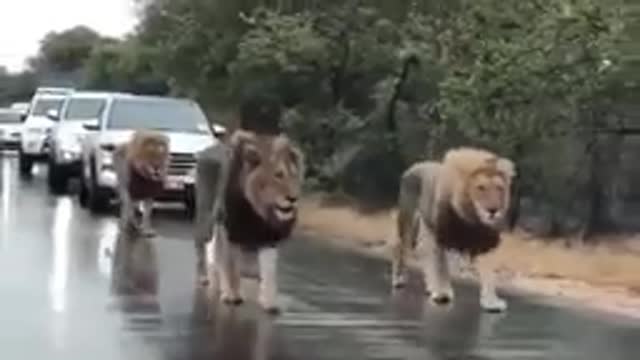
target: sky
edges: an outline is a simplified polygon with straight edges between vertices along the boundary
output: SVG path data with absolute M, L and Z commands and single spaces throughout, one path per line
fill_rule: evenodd
M 133 5 L 133 0 L 0 0 L 0 66 L 5 66 L 12 72 L 22 71 L 26 58 L 37 53 L 40 40 L 50 31 L 61 31 L 79 25 L 85 25 L 104 35 L 119 37 L 132 30 L 136 22 Z

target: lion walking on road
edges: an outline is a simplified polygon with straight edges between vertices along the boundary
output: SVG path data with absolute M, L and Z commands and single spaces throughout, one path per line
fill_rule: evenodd
M 197 213 L 196 239 L 199 255 L 199 271 L 202 272 L 205 259 L 203 242 L 215 237 L 213 246 L 215 250 L 213 286 L 219 286 L 222 301 L 231 304 L 243 303 L 239 290 L 241 260 L 244 252 L 257 252 L 260 284 L 258 302 L 267 311 L 276 313 L 279 309 L 276 302 L 277 292 L 277 264 L 279 244 L 290 236 L 297 220 L 297 211 L 304 171 L 304 160 L 302 154 L 285 135 L 261 135 L 240 130 L 232 134 L 228 144 L 217 144 L 205 150 L 198 155 L 198 173 L 196 184 Z
M 241 104 L 239 128 L 231 133 L 228 138 L 201 151 L 197 156 L 196 175 L 196 223 L 194 235 L 198 259 L 197 271 L 201 280 L 206 278 L 212 287 L 220 290 L 220 297 L 223 302 L 236 305 L 243 302 L 239 289 L 241 273 L 240 268 L 243 255 L 257 254 L 259 278 L 258 302 L 267 312 L 277 312 L 277 268 L 279 243 L 289 238 L 297 222 L 299 198 L 304 178 L 304 157 L 300 150 L 282 130 L 281 123 L 282 107 L 279 101 L 269 95 L 264 94 L 249 97 Z M 213 264 L 207 264 L 212 271 L 206 271 L 206 250 L 208 242 L 213 250 Z
M 485 260 L 487 255 L 494 251 L 500 244 L 500 229 L 509 208 L 512 179 L 515 175 L 515 168 L 512 162 L 486 150 L 473 148 L 457 148 L 446 153 L 442 162 L 427 161 L 416 163 L 404 172 L 401 179 L 397 223 L 398 238 L 393 245 L 392 262 L 392 286 L 397 287 L 405 286 L 406 258 L 408 250 L 420 248 L 423 259 L 423 272 L 426 288 L 433 302 L 446 303 L 453 300 L 453 290 L 445 251 L 451 250 L 460 253 L 468 260 L 479 277 L 481 306 L 488 311 L 504 311 L 507 303 L 497 295 L 495 288 L 495 271 Z
M 120 202 L 120 218 L 113 262 L 111 282 L 111 290 L 120 295 L 144 294 L 149 295 L 157 295 L 158 279 L 155 249 L 149 238 L 156 233 L 152 231 L 150 221 L 153 199 L 163 191 L 169 162 L 169 138 L 163 134 L 146 130 L 137 130 L 132 136 L 130 140 L 117 147 L 114 152 L 114 166 L 117 178 L 117 190 Z
M 151 215 L 154 198 L 160 195 L 164 189 L 164 185 L 167 177 L 170 160 L 170 154 L 169 150 L 170 142 L 169 138 L 164 134 L 147 130 L 139 130 L 134 133 L 129 141 L 117 147 L 114 152 L 114 166 L 117 177 L 117 191 L 120 203 L 120 217 L 121 223 L 125 223 L 134 216 L 134 208 L 138 202 L 142 204 L 142 217 L 141 224 L 144 236 L 152 236 L 156 233 L 151 229 Z

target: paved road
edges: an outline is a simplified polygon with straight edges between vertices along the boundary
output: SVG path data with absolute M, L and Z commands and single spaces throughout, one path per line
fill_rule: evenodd
M 162 213 L 156 223 L 161 236 L 155 240 L 160 276 L 159 308 L 141 306 L 123 310 L 114 306 L 108 292 L 110 269 L 107 254 L 115 239 L 114 216 L 93 217 L 78 207 L 73 197 L 48 195 L 42 168 L 38 168 L 32 181 L 19 180 L 14 157 L 0 159 L 0 272 L 0 351 L 3 359 L 65 359 L 119 360 L 174 359 L 178 360 L 249 359 L 525 359 L 637 359 L 640 352 L 640 324 L 607 316 L 581 312 L 512 297 L 509 312 L 503 315 L 481 314 L 477 306 L 474 288 L 461 287 L 456 305 L 447 311 L 426 304 L 415 289 L 390 295 L 384 264 L 375 260 L 356 257 L 299 237 L 287 246 L 281 267 L 284 313 L 276 318 L 263 315 L 252 302 L 234 310 L 221 306 L 205 306 L 204 296 L 194 290 L 194 256 L 188 220 L 169 212 Z M 248 281 L 245 287 L 252 296 L 256 287 Z

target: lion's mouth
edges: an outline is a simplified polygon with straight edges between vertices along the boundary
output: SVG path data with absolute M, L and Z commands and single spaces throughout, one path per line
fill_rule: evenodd
M 296 210 L 294 206 L 292 205 L 276 205 L 273 210 L 277 220 L 282 222 L 294 220 L 296 215 Z

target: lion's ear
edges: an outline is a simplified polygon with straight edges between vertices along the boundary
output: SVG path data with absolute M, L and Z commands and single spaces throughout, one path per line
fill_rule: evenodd
M 516 175 L 516 171 L 514 163 L 510 160 L 505 158 L 500 158 L 496 163 L 496 167 L 501 173 L 505 174 L 508 178 L 513 179 Z
M 306 169 L 305 168 L 305 159 L 304 155 L 301 150 L 297 147 L 292 145 L 289 149 L 289 153 L 291 161 L 294 163 L 297 168 L 298 173 L 300 177 L 300 178 L 304 178 Z
M 257 148 L 250 144 L 246 144 L 243 148 L 242 154 L 243 160 L 246 163 L 252 168 L 254 168 L 260 165 L 262 159 L 260 154 Z

